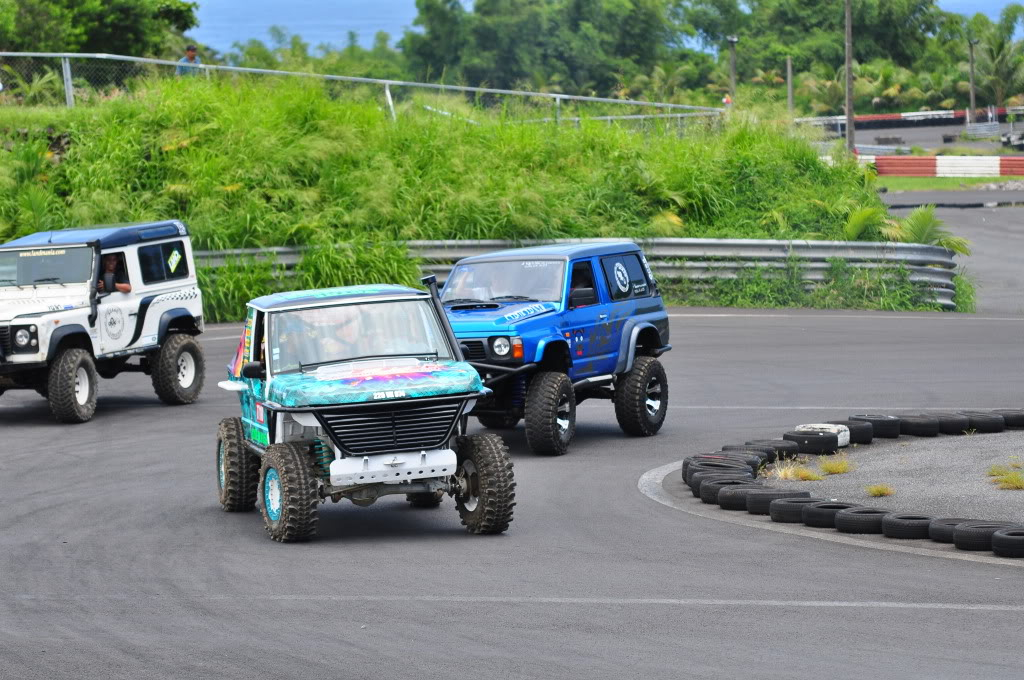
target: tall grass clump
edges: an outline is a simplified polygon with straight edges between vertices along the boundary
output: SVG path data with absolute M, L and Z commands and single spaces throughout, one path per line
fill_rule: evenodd
M 719 127 L 696 123 L 682 130 L 674 123 L 650 125 L 643 130 L 586 120 L 578 127 L 517 123 L 522 116 L 536 117 L 539 112 L 480 107 L 469 99 L 435 96 L 428 101 L 454 115 L 430 113 L 415 97 L 399 103 L 398 121 L 390 121 L 376 91 L 364 88 L 334 89 L 296 79 L 234 80 L 179 79 L 153 81 L 129 95 L 74 109 L 13 107 L 0 110 L 0 156 L 0 241 L 44 229 L 174 218 L 190 223 L 197 250 L 311 246 L 293 278 L 274 277 L 273 266 L 236 266 L 203 278 L 226 291 L 206 291 L 210 320 L 238 318 L 245 292 L 280 287 L 382 281 L 414 283 L 417 272 L 401 243 L 418 239 L 545 239 L 567 237 L 867 238 L 852 231 L 873 232 L 882 204 L 863 170 L 846 158 L 823 164 L 815 148 L 783 123 L 734 116 Z M 778 298 L 773 304 L 798 304 L 806 298 L 791 281 L 784 291 L 756 273 L 739 289 L 716 294 L 739 303 Z M 54 133 L 71 136 L 66 149 L 53 146 Z

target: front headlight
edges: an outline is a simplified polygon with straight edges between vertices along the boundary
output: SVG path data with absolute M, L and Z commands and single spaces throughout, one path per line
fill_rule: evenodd
M 18 347 L 26 347 L 29 345 L 31 338 L 29 331 L 25 329 L 21 329 L 16 332 L 14 337 L 15 343 Z
M 507 338 L 503 337 L 497 337 L 492 340 L 491 344 L 491 348 L 495 355 L 503 357 L 508 355 L 511 349 L 511 344 Z

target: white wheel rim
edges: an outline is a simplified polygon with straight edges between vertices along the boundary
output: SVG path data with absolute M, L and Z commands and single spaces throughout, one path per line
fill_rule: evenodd
M 480 488 L 479 476 L 473 460 L 467 459 L 460 466 L 457 475 L 461 493 L 461 498 L 463 505 L 468 512 L 472 512 L 476 510 L 479 504 Z
M 570 426 L 571 409 L 568 395 L 562 395 L 556 408 L 556 415 L 555 419 L 556 425 L 559 431 L 559 436 L 564 439 L 568 434 Z
M 650 380 L 646 389 L 646 397 L 645 401 L 646 407 L 649 417 L 653 418 L 657 416 L 661 408 L 662 400 L 662 388 L 660 382 L 656 377 L 652 377 Z
M 75 376 L 75 388 L 74 392 L 77 403 L 82 406 L 88 402 L 90 390 L 90 381 L 88 373 L 84 367 L 78 367 Z
M 179 384 L 182 388 L 187 388 L 191 386 L 195 379 L 196 369 L 195 360 L 192 354 L 187 351 L 183 351 L 180 355 L 177 362 L 177 377 Z

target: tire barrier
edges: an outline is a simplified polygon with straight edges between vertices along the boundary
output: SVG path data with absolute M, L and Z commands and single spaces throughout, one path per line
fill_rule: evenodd
M 844 534 L 879 535 L 892 539 L 915 540 L 927 539 L 967 551 L 990 551 L 999 557 L 1024 558 L 1024 523 L 940 517 L 914 513 L 893 512 L 888 509 L 811 496 L 809 491 L 771 488 L 758 479 L 765 466 L 803 454 L 819 455 L 836 453 L 841 444 L 870 445 L 875 437 L 896 438 L 901 436 L 936 437 L 940 435 L 961 435 L 967 432 L 1001 432 L 1007 429 L 1024 429 L 1024 409 L 999 409 L 990 411 L 969 410 L 912 415 L 854 414 L 847 419 L 799 425 L 779 439 L 754 439 L 741 444 L 725 444 L 717 451 L 689 456 L 683 460 L 681 476 L 695 498 L 726 511 L 746 511 L 751 515 L 768 516 L 772 522 L 798 524 L 819 528 L 832 528 Z

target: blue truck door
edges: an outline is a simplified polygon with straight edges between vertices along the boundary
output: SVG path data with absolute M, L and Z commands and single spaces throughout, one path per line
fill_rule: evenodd
M 566 311 L 562 318 L 562 334 L 568 344 L 573 363 L 572 378 L 577 379 L 610 373 L 614 366 L 618 346 L 607 338 L 605 330 L 609 316 L 591 260 L 587 259 L 571 263 L 568 285 L 565 293 Z M 594 290 L 593 303 L 574 307 L 570 307 L 572 290 Z
M 653 287 L 646 274 L 638 253 L 630 252 L 620 255 L 609 256 L 600 258 L 600 268 L 611 299 L 610 310 L 611 315 L 608 333 L 613 339 L 617 351 L 626 321 L 636 315 L 654 310 L 657 306 L 653 297 Z

